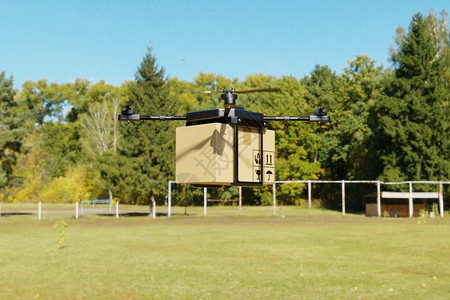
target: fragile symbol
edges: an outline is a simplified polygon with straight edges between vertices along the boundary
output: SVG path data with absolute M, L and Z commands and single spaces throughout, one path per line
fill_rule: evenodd
M 261 171 L 258 169 L 259 170 L 254 170 L 256 171 L 257 179 L 259 182 L 260 180 Z

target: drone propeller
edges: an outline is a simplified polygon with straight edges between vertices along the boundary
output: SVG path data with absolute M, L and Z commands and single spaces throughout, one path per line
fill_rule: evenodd
M 244 94 L 252 93 L 257 92 L 278 92 L 281 90 L 277 88 L 255 89 L 247 90 L 237 91 L 233 89 L 229 90 L 228 91 L 225 87 L 222 91 L 222 93 L 226 93 L 227 92 L 231 93 Z M 204 94 L 217 93 L 220 91 L 212 91 L 208 90 L 206 91 L 183 91 L 180 93 Z
M 224 107 L 228 110 L 231 108 L 235 107 L 237 96 L 236 94 L 246 94 L 258 92 L 278 92 L 281 90 L 278 88 L 270 88 L 256 89 L 246 90 L 236 91 L 233 87 L 229 90 L 225 88 L 222 91 L 221 98 L 224 102 Z M 180 93 L 202 94 L 205 94 L 218 93 L 218 91 L 184 91 Z
M 277 92 L 280 90 L 276 88 L 258 89 L 240 91 L 236 91 L 233 87 L 231 90 L 227 90 L 225 87 L 222 92 L 221 99 L 224 100 L 224 106 L 227 110 L 228 109 L 235 107 L 237 97 L 236 93 L 244 94 L 256 92 Z
M 179 93 L 184 93 L 199 94 L 205 94 L 216 93 L 216 91 L 183 91 Z
M 237 91 L 232 92 L 234 93 L 245 94 L 257 92 L 278 92 L 281 90 L 277 88 L 268 88 L 266 89 L 255 89 L 249 90 Z

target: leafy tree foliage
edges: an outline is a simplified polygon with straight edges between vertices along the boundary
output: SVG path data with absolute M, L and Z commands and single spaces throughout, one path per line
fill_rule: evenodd
M 450 95 L 449 84 L 449 70 L 450 60 L 448 45 L 449 44 L 445 15 L 440 21 L 433 13 L 426 17 L 419 13 L 414 15 L 407 34 L 397 38 L 399 48 L 391 55 L 395 67 L 393 76 L 385 84 L 385 89 L 378 106 L 382 145 L 379 145 L 379 156 L 382 160 L 384 166 L 381 178 L 387 180 L 448 180 L 450 176 L 450 120 L 449 99 Z
M 63 84 L 49 83 L 44 78 L 36 82 L 27 81 L 23 84 L 23 88 L 18 98 L 26 105 L 28 109 L 27 122 L 32 125 L 36 124 L 41 125 L 47 122 L 63 122 L 65 118 L 65 114 L 64 110 L 69 103 L 68 101 L 70 94 L 70 84 Z
M 366 56 L 357 56 L 355 60 L 349 62 L 348 67 L 344 69 L 343 75 L 330 81 L 333 85 L 331 89 L 333 97 L 329 97 L 329 103 L 324 107 L 328 107 L 332 120 L 331 128 L 323 133 L 325 146 L 322 150 L 322 164 L 327 171 L 329 176 L 334 179 L 370 179 L 377 175 L 373 165 L 373 161 L 366 159 L 372 155 L 371 147 L 373 136 L 373 113 L 377 98 L 380 93 L 380 79 L 382 75 L 382 66 L 376 67 L 375 62 Z
M 39 134 L 36 129 L 27 134 L 24 140 L 24 142 L 30 149 L 28 153 L 19 156 L 17 164 L 16 175 L 24 178 L 24 188 L 17 192 L 16 198 L 18 202 L 38 202 L 40 199 L 41 193 L 47 182 L 48 184 L 52 179 L 45 164 L 47 160 L 47 154 L 45 151 L 45 146 L 40 134 Z
M 26 82 L 18 96 L 22 105 L 20 109 L 28 128 L 26 142 L 31 148 L 30 153 L 21 157 L 18 173 L 25 177 L 26 187 L 18 193 L 17 198 L 22 199 L 26 198 L 32 201 L 45 194 L 49 201 L 78 201 L 92 197 L 105 197 L 108 190 L 106 182 L 102 182 L 100 175 L 97 156 L 102 154 L 91 150 L 99 138 L 98 134 L 103 132 L 108 147 L 115 148 L 117 143 L 117 123 L 118 103 L 127 87 L 117 87 L 100 82 L 92 85 L 89 81 L 77 79 L 74 83 L 61 84 L 49 83 L 43 80 L 36 82 Z M 90 113 L 89 124 L 100 125 L 96 127 L 97 131 L 88 126 L 91 132 L 83 127 L 83 123 Z M 98 120 L 96 113 L 101 115 L 102 111 L 98 109 L 98 105 L 106 109 L 108 119 Z M 48 191 L 49 186 L 58 187 L 59 191 L 54 193 Z M 70 183 L 77 182 L 79 189 L 75 193 Z M 80 174 L 90 179 L 85 181 L 79 179 Z M 67 195 L 60 199 L 50 199 L 59 195 Z
M 3 196 L 7 201 L 6 188 L 11 186 L 16 182 L 18 178 L 14 176 L 14 171 L 18 155 L 23 152 L 22 143 L 24 135 L 24 129 L 22 119 L 17 113 L 17 103 L 14 98 L 15 92 L 13 88 L 13 81 L 12 77 L 7 78 L 5 72 L 0 72 L 0 113 L 1 117 L 0 122 L 0 188 L 2 188 L 4 196 Z
M 377 67 L 374 62 L 368 56 L 356 56 L 355 60 L 349 62 L 342 75 L 338 76 L 326 66 L 316 66 L 310 77 L 303 80 L 307 88 L 307 103 L 314 103 L 318 106 L 323 106 L 331 117 L 331 125 L 325 130 L 316 126 L 316 135 L 321 139 L 317 157 L 323 170 L 322 178 L 337 180 L 348 179 L 370 179 L 378 175 L 374 158 L 373 139 L 374 108 L 380 91 L 380 79 L 383 75 L 381 66 Z M 318 187 L 323 203 L 327 206 L 334 207 L 339 204 L 335 201 L 340 191 L 326 185 Z M 348 201 L 347 206 L 353 206 Z M 360 198 L 358 204 L 361 205 Z
M 322 138 L 322 141 L 315 159 L 320 161 L 325 172 L 323 176 L 327 178 L 341 178 L 345 175 L 344 166 L 344 158 L 343 151 L 339 151 L 339 138 L 336 134 L 336 127 L 345 119 L 343 115 L 342 105 L 346 98 L 343 89 L 343 79 L 337 75 L 327 66 L 321 66 L 317 65 L 309 78 L 304 78 L 303 82 L 306 87 L 306 91 L 305 100 L 313 107 L 323 106 L 331 118 L 331 124 L 326 132 L 322 132 L 319 127 L 316 130 L 318 136 Z

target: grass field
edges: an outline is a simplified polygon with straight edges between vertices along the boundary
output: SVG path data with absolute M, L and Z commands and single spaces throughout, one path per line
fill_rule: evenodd
M 3 212 L 11 212 L 0 217 L 0 299 L 7 299 L 284 299 L 450 299 L 450 216 L 443 219 L 427 219 L 426 224 L 418 224 L 418 219 L 367 218 L 361 215 L 347 214 L 344 218 L 340 213 L 317 209 L 308 217 L 308 209 L 296 207 L 279 207 L 275 217 L 271 207 L 244 207 L 240 217 L 238 207 L 208 207 L 208 217 L 203 217 L 203 208 L 187 208 L 188 216 L 183 216 L 184 208 L 175 208 L 173 218 L 160 217 L 155 219 L 137 214 L 129 214 L 118 219 L 104 214 L 88 214 L 77 220 L 70 214 L 47 214 L 39 221 L 35 214 L 14 214 L 21 206 L 3 206 Z M 66 234 L 68 238 L 60 249 L 58 243 L 53 226 L 62 219 L 67 223 Z M 61 211 L 73 209 L 65 206 L 51 206 Z M 144 212 L 148 208 L 128 208 Z M 25 209 L 34 209 L 32 205 Z

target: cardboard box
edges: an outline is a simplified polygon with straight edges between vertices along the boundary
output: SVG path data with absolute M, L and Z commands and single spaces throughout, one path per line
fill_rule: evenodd
M 261 146 L 259 129 L 238 126 L 238 146 L 234 145 L 234 128 L 231 124 L 210 123 L 206 124 L 181 127 L 176 128 L 176 182 L 180 183 L 207 186 L 232 185 L 245 185 L 245 183 L 255 184 L 260 183 L 262 178 L 264 184 L 273 184 L 275 180 L 275 133 L 271 130 L 263 130 L 263 154 L 260 150 Z M 235 163 L 234 154 L 235 148 L 238 154 L 237 171 L 235 173 Z M 261 171 L 261 161 L 264 166 Z

